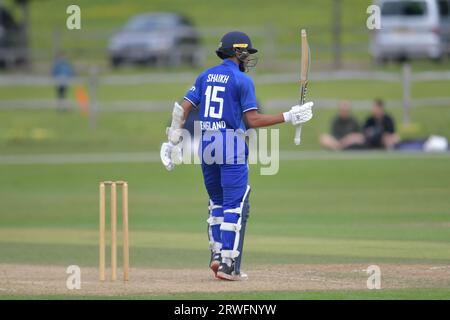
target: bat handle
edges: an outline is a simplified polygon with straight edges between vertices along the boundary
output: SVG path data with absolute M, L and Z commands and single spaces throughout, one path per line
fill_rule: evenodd
M 295 136 L 294 141 L 295 145 L 300 145 L 301 141 L 301 133 L 302 125 L 298 125 L 296 128 L 295 132 Z

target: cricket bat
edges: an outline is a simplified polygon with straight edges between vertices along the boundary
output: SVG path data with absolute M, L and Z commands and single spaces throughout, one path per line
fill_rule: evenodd
M 306 29 L 301 29 L 301 62 L 300 83 L 301 87 L 300 96 L 300 105 L 305 103 L 306 94 L 308 82 L 308 75 L 310 63 L 310 51 L 307 39 Z M 298 125 L 296 128 L 294 142 L 296 145 L 300 145 L 301 141 L 301 132 L 302 126 Z

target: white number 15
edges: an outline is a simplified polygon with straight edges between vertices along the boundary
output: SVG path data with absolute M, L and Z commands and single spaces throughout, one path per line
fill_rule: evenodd
M 205 92 L 206 99 L 204 116 L 205 118 L 209 116 L 210 117 L 220 119 L 222 118 L 223 106 L 223 98 L 217 96 L 218 92 L 225 92 L 225 87 L 219 86 L 208 86 Z M 218 105 L 218 109 L 217 111 L 217 106 L 211 105 L 211 101 L 220 104 Z

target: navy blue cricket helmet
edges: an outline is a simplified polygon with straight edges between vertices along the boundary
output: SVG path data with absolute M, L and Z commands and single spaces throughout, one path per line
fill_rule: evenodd
M 248 35 L 242 32 L 238 31 L 233 31 L 225 34 L 220 41 L 219 48 L 215 51 L 219 58 L 224 59 L 235 56 L 236 52 L 241 50 L 246 51 L 250 54 L 253 54 L 257 52 L 257 49 L 253 48 L 251 41 Z

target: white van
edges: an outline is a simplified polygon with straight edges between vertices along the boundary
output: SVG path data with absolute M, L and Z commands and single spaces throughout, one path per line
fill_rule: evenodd
M 440 60 L 446 52 L 450 52 L 450 0 L 378 0 L 374 3 L 379 6 L 381 10 L 381 29 L 374 31 L 370 46 L 370 52 L 376 61 L 386 61 L 390 59 L 400 60 L 414 58 L 428 58 L 436 60 Z

